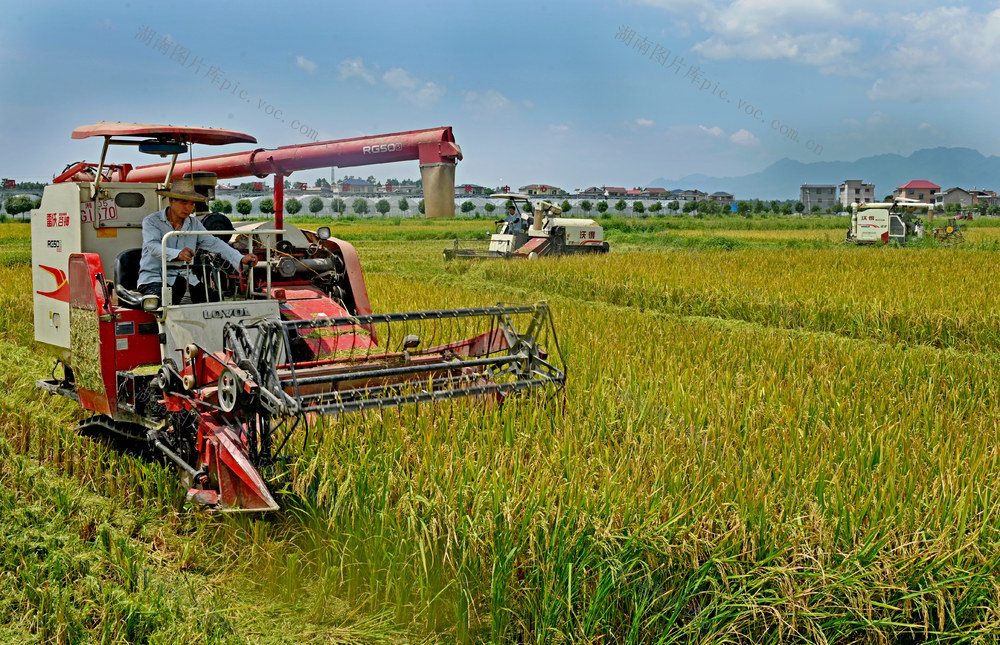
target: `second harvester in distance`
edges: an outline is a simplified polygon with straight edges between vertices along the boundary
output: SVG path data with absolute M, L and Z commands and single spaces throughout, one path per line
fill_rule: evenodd
M 472 259 L 479 258 L 519 258 L 530 259 L 550 255 L 564 255 L 580 253 L 606 253 L 609 249 L 608 243 L 604 241 L 602 227 L 592 219 L 559 217 L 562 212 L 561 207 L 544 200 L 537 200 L 532 204 L 527 195 L 518 193 L 494 193 L 492 198 L 508 199 L 508 211 L 506 217 L 495 221 L 497 231 L 490 237 L 488 249 L 482 250 L 483 240 L 455 240 L 452 246 L 444 250 L 445 260 L 460 258 Z

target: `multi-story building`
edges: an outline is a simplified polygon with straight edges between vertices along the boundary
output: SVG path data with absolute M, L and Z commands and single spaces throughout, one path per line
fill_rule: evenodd
M 846 207 L 853 203 L 870 203 L 875 202 L 875 185 L 866 183 L 862 180 L 846 180 L 839 185 L 839 199 L 841 206 Z
M 840 204 L 837 195 L 837 185 L 816 185 L 802 184 L 800 187 L 800 197 L 799 201 L 805 206 L 805 212 L 811 212 L 814 207 L 818 206 L 820 210 L 824 210 L 837 208 Z
M 941 187 L 929 181 L 923 180 L 913 180 L 897 187 L 893 194 L 897 198 L 903 198 L 917 201 L 923 203 L 935 203 L 935 198 Z

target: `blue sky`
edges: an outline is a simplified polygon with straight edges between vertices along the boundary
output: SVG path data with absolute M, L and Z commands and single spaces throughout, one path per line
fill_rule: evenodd
M 593 185 L 640 186 L 659 176 L 670 179 L 696 173 L 727 177 L 755 172 L 784 156 L 803 161 L 833 161 L 940 146 L 970 146 L 988 155 L 1000 153 L 996 69 L 1000 68 L 1000 2 L 813 0 L 638 0 L 614 2 L 437 2 L 431 7 L 414 2 L 279 3 L 208 1 L 196 2 L 17 3 L 5 6 L 0 39 L 0 176 L 45 182 L 74 160 L 99 158 L 97 140 L 71 141 L 73 127 L 104 120 L 224 127 L 253 134 L 264 148 L 310 141 L 292 123 L 324 140 L 450 125 L 464 153 L 456 180 L 484 185 L 548 183 L 570 190 Z M 337 170 L 361 176 L 419 178 L 414 162 Z M 290 179 L 311 182 L 329 170 L 296 172 Z M 156 161 L 122 154 L 116 160 L 143 163 Z M 200 147 L 195 155 L 218 154 L 220 149 Z

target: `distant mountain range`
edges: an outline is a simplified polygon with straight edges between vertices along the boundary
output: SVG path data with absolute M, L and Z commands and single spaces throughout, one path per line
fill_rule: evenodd
M 975 149 L 939 147 L 919 150 L 906 157 L 895 154 L 885 154 L 862 158 L 855 161 L 821 162 L 804 163 L 785 158 L 774 163 L 761 172 L 735 177 L 712 177 L 702 174 L 689 175 L 676 180 L 654 179 L 647 186 L 674 189 L 698 189 L 709 193 L 722 191 L 734 194 L 737 199 L 798 199 L 800 184 L 839 184 L 848 179 L 859 179 L 875 184 L 875 194 L 878 199 L 893 192 L 896 187 L 914 179 L 930 180 L 945 189 L 955 187 L 1000 190 L 1000 157 L 983 155 Z

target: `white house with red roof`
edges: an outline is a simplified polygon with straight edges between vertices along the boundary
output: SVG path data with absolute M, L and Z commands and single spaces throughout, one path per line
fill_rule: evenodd
M 912 180 L 898 187 L 893 194 L 897 198 L 904 198 L 914 200 L 925 203 L 934 203 L 936 195 L 940 191 L 941 187 L 927 180 Z
M 519 192 L 531 195 L 548 196 L 565 194 L 564 190 L 555 186 L 543 184 L 530 184 L 519 188 Z

